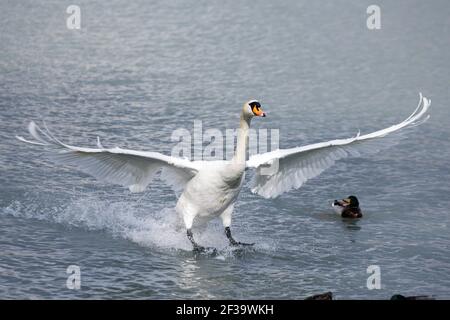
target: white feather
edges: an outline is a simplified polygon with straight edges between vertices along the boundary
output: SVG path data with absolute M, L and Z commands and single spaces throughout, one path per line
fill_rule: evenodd
M 254 178 L 252 192 L 260 195 L 266 198 L 274 198 L 287 191 L 299 188 L 308 180 L 317 176 L 325 170 L 333 165 L 336 161 L 349 156 L 356 156 L 360 155 L 362 142 L 382 137 L 406 127 L 410 127 L 424 122 L 430 117 L 426 115 L 432 101 L 420 95 L 419 105 L 407 119 L 400 123 L 392 126 L 369 134 L 363 135 L 358 134 L 354 138 L 333 140 L 290 149 L 278 150 L 262 154 L 252 156 L 246 163 L 246 168 L 255 168 L 256 172 Z M 278 161 L 276 171 L 272 173 L 266 169 L 269 165 L 274 165 L 275 161 Z M 369 149 L 373 152 L 378 150 L 372 144 Z
M 169 171 L 173 171 L 171 175 L 178 176 L 177 185 L 183 185 L 196 174 L 197 170 L 195 163 L 188 160 L 168 156 L 154 152 L 144 152 L 117 148 L 107 149 L 103 148 L 98 138 L 97 141 L 98 148 L 84 148 L 67 145 L 58 140 L 46 127 L 45 131 L 38 127 L 34 122 L 30 122 L 28 128 L 30 133 L 36 141 L 30 141 L 20 137 L 16 137 L 21 141 L 37 145 L 45 146 L 46 148 L 54 151 L 51 155 L 52 159 L 59 163 L 76 166 L 80 170 L 93 176 L 100 180 L 129 187 L 131 192 L 142 192 L 148 185 L 151 181 L 155 173 L 164 168 Z

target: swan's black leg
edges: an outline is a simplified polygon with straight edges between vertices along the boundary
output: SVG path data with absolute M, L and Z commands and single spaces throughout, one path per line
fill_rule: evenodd
M 230 243 L 230 245 L 235 246 L 237 246 L 239 243 L 236 241 L 234 239 L 231 234 L 231 232 L 230 227 L 225 227 L 225 233 Z
M 193 237 L 193 233 L 192 233 L 191 229 L 187 229 L 187 236 L 190 242 L 192 243 L 194 251 L 204 251 L 205 249 L 205 248 L 201 246 L 196 243 Z
M 250 246 L 255 244 L 253 243 L 242 243 L 237 241 L 233 238 L 231 234 L 231 230 L 230 227 L 225 227 L 225 233 L 229 241 L 231 246 L 240 246 L 238 245 L 246 246 Z

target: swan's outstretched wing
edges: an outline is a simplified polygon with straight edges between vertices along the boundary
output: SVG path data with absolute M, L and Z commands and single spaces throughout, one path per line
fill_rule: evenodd
M 289 149 L 281 149 L 270 152 L 256 155 L 250 157 L 246 164 L 246 168 L 256 168 L 253 184 L 252 191 L 266 198 L 274 198 L 289 190 L 299 188 L 308 180 L 319 175 L 325 170 L 330 167 L 338 160 L 353 155 L 359 155 L 361 150 L 374 151 L 377 147 L 377 143 L 367 143 L 367 141 L 382 137 L 406 127 L 421 123 L 430 117 L 426 113 L 432 101 L 420 95 L 420 99 L 418 107 L 407 119 L 400 123 L 384 129 L 365 135 L 358 135 L 352 138 L 335 140 Z M 383 138 L 382 142 L 386 142 Z
M 35 140 L 30 141 L 18 136 L 16 138 L 24 142 L 42 146 L 51 151 L 51 158 L 57 162 L 63 164 L 74 165 L 80 170 L 97 178 L 103 181 L 128 187 L 133 192 L 140 192 L 144 190 L 151 181 L 155 173 L 162 169 L 166 172 L 162 177 L 169 183 L 173 185 L 175 190 L 183 185 L 195 175 L 198 170 L 194 162 L 184 159 L 168 156 L 155 152 L 145 152 L 115 148 L 107 149 L 103 147 L 98 138 L 97 143 L 97 148 L 86 148 L 71 146 L 63 143 L 52 135 L 48 129 L 43 130 L 37 126 L 34 122 L 30 122 L 28 129 Z

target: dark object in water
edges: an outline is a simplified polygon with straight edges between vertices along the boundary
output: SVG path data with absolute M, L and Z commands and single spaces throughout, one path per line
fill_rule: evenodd
M 404 296 L 399 294 L 395 294 L 389 299 L 392 300 L 436 300 L 432 297 L 428 296 Z
M 303 300 L 332 300 L 332 292 L 326 292 L 326 293 L 314 295 L 306 298 Z
M 354 196 L 349 196 L 348 198 L 340 200 L 335 200 L 332 205 L 335 210 L 344 218 L 361 218 L 362 214 L 361 210 L 359 206 L 359 200 Z

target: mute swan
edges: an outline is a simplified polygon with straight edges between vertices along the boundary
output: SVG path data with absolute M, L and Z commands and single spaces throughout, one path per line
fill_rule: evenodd
M 234 204 L 242 187 L 246 169 L 256 169 L 252 191 L 266 198 L 274 198 L 287 191 L 301 187 L 307 180 L 317 176 L 326 169 L 330 167 L 338 160 L 355 154 L 354 150 L 364 141 L 382 137 L 406 127 L 425 121 L 429 116 L 425 116 L 431 101 L 420 94 L 419 104 L 415 111 L 403 122 L 375 132 L 346 139 L 339 139 L 288 149 L 281 149 L 252 156 L 246 162 L 246 153 L 250 123 L 253 117 L 266 117 L 259 102 L 254 99 L 245 103 L 241 111 L 236 150 L 233 158 L 229 161 L 193 161 L 164 155 L 160 153 L 129 150 L 118 148 L 104 148 L 98 140 L 97 148 L 87 148 L 71 146 L 63 143 L 52 135 L 48 129 L 42 130 L 34 122 L 30 122 L 28 129 L 35 140 L 30 141 L 19 136 L 15 136 L 21 141 L 45 147 L 54 151 L 53 155 L 55 160 L 64 164 L 75 165 L 78 169 L 106 182 L 127 186 L 131 192 L 141 192 L 147 187 L 155 173 L 162 169 L 164 173 L 160 176 L 174 187 L 183 187 L 183 191 L 177 202 L 176 211 L 181 215 L 187 230 L 187 236 L 195 250 L 204 250 L 195 241 L 191 230 L 195 217 L 210 219 L 218 216 L 222 221 L 226 235 L 231 245 L 247 245 L 237 241 L 232 237 L 230 228 Z M 263 169 L 275 164 L 277 169 L 272 172 Z

